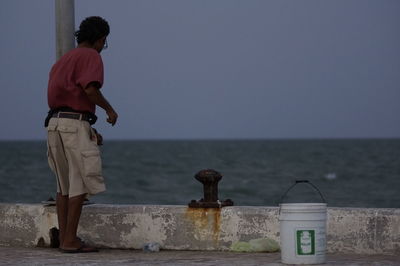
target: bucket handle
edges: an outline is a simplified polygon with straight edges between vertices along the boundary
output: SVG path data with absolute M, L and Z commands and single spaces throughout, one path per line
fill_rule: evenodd
M 300 183 L 304 183 L 308 184 L 314 188 L 319 194 L 324 203 L 326 203 L 326 201 L 319 189 L 313 184 L 308 180 L 295 180 L 295 183 L 286 190 L 286 191 L 281 198 L 280 203 L 283 203 L 283 200 L 291 189 L 295 186 Z

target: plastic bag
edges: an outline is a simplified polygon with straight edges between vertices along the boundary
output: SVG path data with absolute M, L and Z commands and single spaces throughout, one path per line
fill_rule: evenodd
M 253 251 L 256 252 L 276 252 L 280 250 L 279 244 L 274 240 L 269 238 L 261 238 L 257 239 L 253 239 L 249 241 L 250 246 L 251 246 Z
M 251 245 L 247 242 L 243 242 L 239 241 L 232 244 L 230 250 L 236 252 L 253 252 L 252 249 Z

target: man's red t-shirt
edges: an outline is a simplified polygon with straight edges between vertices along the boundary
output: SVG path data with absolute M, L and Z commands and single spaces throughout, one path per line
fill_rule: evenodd
M 84 112 L 87 111 L 95 113 L 95 104 L 90 101 L 84 90 L 90 82 L 98 82 L 102 87 L 104 76 L 103 63 L 100 54 L 95 49 L 89 48 L 75 48 L 64 55 L 54 64 L 49 74 L 48 93 L 48 104 L 51 109 L 62 107 L 69 107 L 75 110 Z

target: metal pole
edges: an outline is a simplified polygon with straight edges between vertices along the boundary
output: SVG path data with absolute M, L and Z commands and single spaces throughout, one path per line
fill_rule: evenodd
M 74 2 L 74 0 L 55 0 L 55 8 L 56 30 L 56 58 L 57 60 L 64 54 L 75 47 L 75 40 L 74 36 L 75 28 Z

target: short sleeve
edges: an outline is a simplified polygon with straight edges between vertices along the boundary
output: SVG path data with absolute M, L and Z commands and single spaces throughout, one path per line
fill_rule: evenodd
M 103 63 L 101 57 L 99 53 L 93 49 L 86 51 L 90 49 L 86 49 L 85 53 L 81 56 L 77 63 L 76 70 L 75 75 L 76 73 L 76 80 L 78 84 L 81 88 L 85 88 L 92 82 L 97 82 L 100 84 L 100 88 L 102 87 L 104 78 L 104 72 Z

